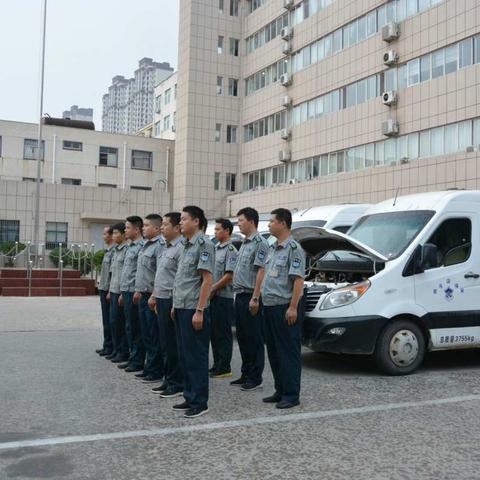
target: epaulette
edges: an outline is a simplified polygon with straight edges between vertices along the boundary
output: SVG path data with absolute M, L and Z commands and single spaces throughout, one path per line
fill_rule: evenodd
M 260 243 L 262 242 L 262 238 L 260 235 L 255 238 L 256 243 Z
M 230 243 L 228 247 L 229 251 L 234 251 L 235 249 L 235 247 L 231 244 Z
M 292 249 L 293 250 L 297 249 L 298 248 L 296 243 L 297 242 L 293 241 L 291 243 L 290 241 L 290 246 Z
M 204 245 L 205 243 L 205 239 L 201 237 L 200 237 L 198 241 L 200 245 Z

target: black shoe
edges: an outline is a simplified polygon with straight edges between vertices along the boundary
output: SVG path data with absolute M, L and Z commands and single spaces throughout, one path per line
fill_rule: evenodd
M 161 385 L 152 389 L 152 392 L 156 393 L 160 393 L 168 389 L 168 384 L 164 381 Z
M 263 384 L 262 383 L 258 384 L 248 382 L 241 386 L 241 390 L 244 391 L 252 391 L 257 390 L 263 388 Z
M 268 397 L 263 398 L 262 401 L 265 403 L 277 403 L 281 401 L 281 396 L 275 393 L 275 394 L 272 395 Z
M 200 416 L 208 412 L 208 407 L 204 406 L 206 407 L 196 408 L 191 408 L 186 411 L 184 415 L 185 418 L 195 418 Z
M 98 354 L 102 354 L 100 353 L 104 352 L 104 350 L 102 347 L 101 349 L 97 349 L 94 351 Z
M 113 353 L 110 351 L 102 350 L 99 354 L 100 356 L 105 357 L 110 355 Z
M 234 381 L 230 382 L 230 385 L 236 386 L 240 386 L 244 385 L 247 381 L 246 377 L 242 376 L 241 377 Z
M 163 380 L 162 379 L 161 377 L 156 377 L 149 375 L 148 375 L 142 379 L 142 383 L 159 383 Z
M 183 391 L 172 387 L 168 387 L 168 388 L 161 392 L 160 393 L 160 397 L 163 398 L 173 398 L 177 397 L 182 396 L 183 392 Z
M 120 369 L 126 369 L 129 365 L 129 363 L 127 362 L 119 364 L 116 366 Z
M 142 367 L 136 367 L 128 366 L 125 368 L 125 372 L 139 372 L 143 370 Z
M 209 369 L 209 373 L 211 373 L 217 370 L 216 366 L 215 365 L 213 366 Z
M 118 355 L 111 359 L 112 363 L 120 363 L 125 362 L 129 359 L 122 355 Z
M 135 374 L 135 378 L 136 377 L 141 379 L 146 377 L 147 375 L 146 373 L 142 371 L 143 372 Z
M 291 401 L 281 400 L 276 404 L 276 408 L 279 409 L 288 409 L 299 405 L 300 404 L 299 400 Z
M 108 360 L 112 360 L 112 359 L 116 358 L 117 355 L 112 353 L 109 353 L 111 354 L 105 356 L 104 358 Z
M 229 370 L 216 370 L 210 373 L 210 377 L 216 379 L 223 378 L 227 378 L 232 376 L 232 372 Z
M 173 409 L 173 410 L 182 412 L 183 411 L 187 411 L 191 409 L 190 404 L 186 401 L 183 402 L 179 404 L 177 404 L 172 407 Z

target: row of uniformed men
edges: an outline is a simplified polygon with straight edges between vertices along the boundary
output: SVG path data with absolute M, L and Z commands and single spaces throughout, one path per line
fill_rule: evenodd
M 127 217 L 126 222 L 104 228 L 104 240 L 108 246 L 103 260 L 99 284 L 104 336 L 103 348 L 96 351 L 128 372 L 134 372 L 145 383 L 164 382 L 152 390 L 165 398 L 183 396 L 185 400 L 172 408 L 191 418 L 208 412 L 209 375 L 214 378 L 231 376 L 231 364 L 233 342 L 231 321 L 235 318 L 236 334 L 242 360 L 241 376 L 230 383 L 247 392 L 262 387 L 265 342 L 274 379 L 275 393 L 262 401 L 276 404 L 277 408 L 290 408 L 299 404 L 301 369 L 301 346 L 300 342 L 305 255 L 301 247 L 291 236 L 291 211 L 279 208 L 272 212 L 268 228 L 277 241 L 271 247 L 257 231 L 259 216 L 255 209 L 248 207 L 238 211 L 238 226 L 245 238 L 238 252 L 231 240 L 233 225 L 228 219 L 217 219 L 215 227 L 216 246 L 205 234 L 207 222 L 203 210 L 195 206 L 187 206 L 180 212 L 173 212 L 163 215 L 151 214 L 142 219 L 136 216 Z M 211 340 L 214 365 L 209 369 L 209 346 Z

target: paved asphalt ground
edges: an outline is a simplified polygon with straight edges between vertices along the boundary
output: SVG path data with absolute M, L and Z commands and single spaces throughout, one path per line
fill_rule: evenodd
M 260 398 L 272 392 L 271 372 L 266 368 L 264 391 L 244 392 L 229 386 L 229 379 L 211 381 L 210 413 L 195 420 L 184 419 L 170 408 L 176 400 L 162 400 L 150 392 L 150 388 L 94 353 L 101 341 L 98 298 L 12 299 L 0 298 L 0 479 L 245 479 L 480 479 L 480 351 L 432 354 L 420 372 L 409 377 L 393 378 L 379 375 L 369 359 L 327 356 L 303 352 L 302 407 L 283 412 L 262 403 Z M 240 361 L 237 348 L 234 355 L 234 371 L 238 374 Z

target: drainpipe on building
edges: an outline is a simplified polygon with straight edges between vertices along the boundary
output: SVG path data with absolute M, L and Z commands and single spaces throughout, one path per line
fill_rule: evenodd
M 127 154 L 127 142 L 123 142 L 123 175 L 122 188 L 125 189 L 126 187 L 126 174 Z
M 57 136 L 55 133 L 53 136 L 53 144 L 52 163 L 52 184 L 55 184 L 56 166 L 56 152 Z

